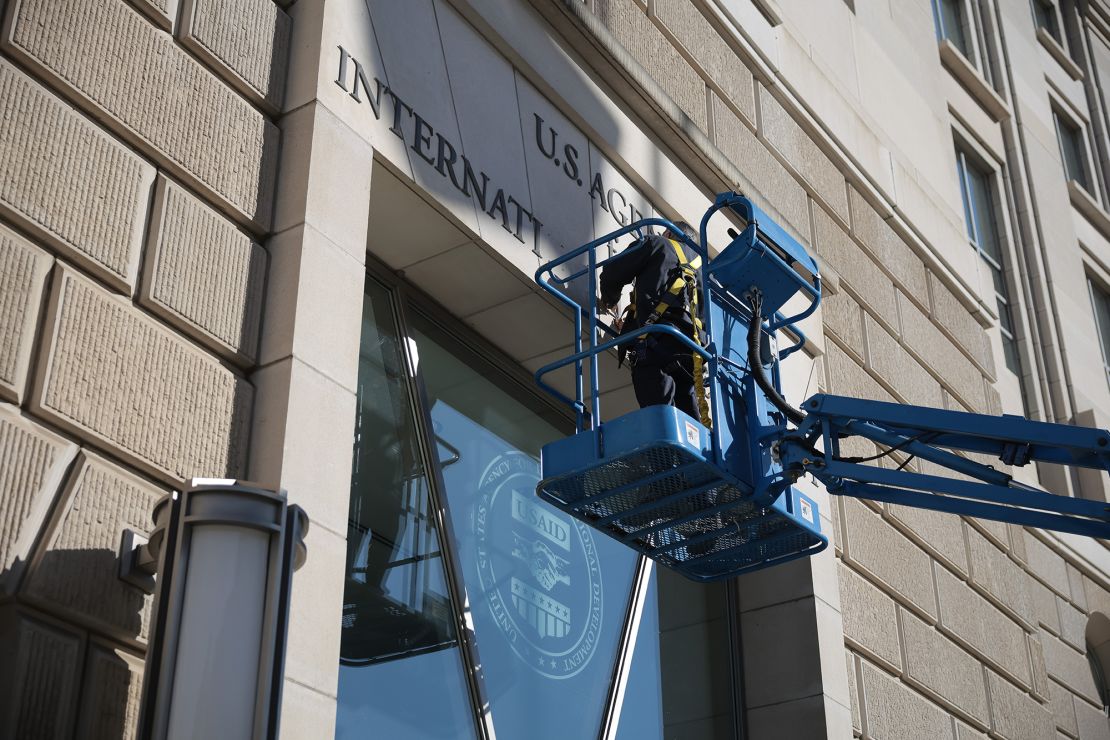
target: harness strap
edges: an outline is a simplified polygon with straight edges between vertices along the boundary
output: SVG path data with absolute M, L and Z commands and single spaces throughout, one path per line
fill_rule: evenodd
M 670 240 L 678 258 L 681 267 L 689 269 L 690 315 L 693 327 L 692 336 L 694 342 L 701 348 L 701 321 L 699 317 L 698 292 L 696 284 L 696 270 L 701 266 L 701 259 L 700 254 L 687 265 L 684 252 L 676 241 Z M 712 421 L 704 384 L 704 361 L 701 355 L 696 353 L 692 353 L 695 393 L 702 424 L 708 428 L 712 427 Z
M 692 325 L 692 339 L 700 348 L 701 342 L 702 323 L 699 317 L 698 294 L 696 285 L 697 271 L 701 265 L 701 255 L 696 256 L 694 260 L 688 260 L 680 244 L 674 240 L 668 240 L 675 252 L 679 263 L 679 273 L 652 312 L 644 322 L 643 326 L 653 325 L 670 309 L 677 306 L 684 298 L 684 293 L 688 291 L 690 295 L 690 307 L 688 311 Z M 693 378 L 700 419 L 707 428 L 711 428 L 712 422 L 708 401 L 703 380 L 705 371 L 703 358 L 695 351 L 692 355 L 693 365 Z M 645 341 L 648 335 L 642 335 L 638 341 Z M 635 304 L 635 296 L 633 296 L 633 307 Z
M 703 358 L 698 352 L 692 353 L 693 375 L 696 398 L 701 422 L 708 429 L 712 429 L 712 419 L 704 382 L 705 370 Z M 692 338 L 698 346 L 702 346 L 701 337 L 701 323 L 698 317 L 698 291 L 695 285 L 692 291 L 692 313 L 693 323 Z
M 682 248 L 676 240 L 668 240 L 675 252 L 679 262 L 679 273 L 662 296 L 660 301 L 649 316 L 644 320 L 644 326 L 656 323 L 670 309 L 678 306 L 683 299 L 683 293 L 688 283 L 693 283 L 696 279 L 696 271 L 701 267 L 701 258 L 699 254 L 693 261 L 688 261 Z M 700 321 L 695 312 L 691 312 L 691 319 L 700 331 Z

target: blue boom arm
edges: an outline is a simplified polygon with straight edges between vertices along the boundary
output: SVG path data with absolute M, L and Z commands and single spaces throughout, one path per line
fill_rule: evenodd
M 1013 415 L 992 416 L 817 394 L 802 405 L 806 416 L 795 432 L 783 437 L 780 446 L 784 482 L 796 479 L 801 473 L 811 473 L 833 493 L 1110 539 L 1110 506 L 1103 502 L 1063 497 L 1018 483 L 1008 473 L 955 454 L 950 450 L 963 450 L 999 459 L 1005 465 L 1021 466 L 1036 461 L 1110 471 L 1110 434 L 1103 430 L 1040 422 Z M 840 455 L 840 441 L 847 436 L 864 437 L 906 457 L 926 460 L 963 477 L 955 478 L 895 468 L 872 467 Z

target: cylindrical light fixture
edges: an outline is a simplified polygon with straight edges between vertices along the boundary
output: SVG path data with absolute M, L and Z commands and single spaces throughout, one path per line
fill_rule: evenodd
M 197 738 L 249 740 L 277 737 L 292 573 L 305 561 L 304 537 L 309 521 L 301 508 L 288 505 L 283 495 L 243 482 L 220 479 L 193 479 L 184 491 L 167 496 L 154 507 L 155 528 L 149 543 L 127 558 L 138 568 L 157 557 L 157 581 L 150 639 L 147 652 L 138 736 L 143 740 L 183 740 Z

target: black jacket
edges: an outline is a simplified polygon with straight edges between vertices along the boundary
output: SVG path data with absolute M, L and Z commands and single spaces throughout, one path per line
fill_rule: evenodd
M 679 261 L 673 246 L 668 239 L 657 235 L 649 235 L 635 242 L 603 267 L 600 277 L 600 291 L 602 300 L 609 305 L 615 305 L 624 287 L 634 282 L 636 302 L 635 313 L 623 327 L 622 334 L 641 326 L 645 318 L 651 314 L 674 279 Z M 689 313 L 684 308 L 684 302 L 679 302 L 677 306 L 668 311 L 658 322 L 674 325 L 686 334 L 693 329 Z M 688 260 L 696 259 L 696 253 L 678 242 Z

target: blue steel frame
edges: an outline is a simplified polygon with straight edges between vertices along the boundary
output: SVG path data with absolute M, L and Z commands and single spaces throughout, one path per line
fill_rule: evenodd
M 818 394 L 802 404 L 807 415 L 797 430 L 784 438 L 780 446 L 786 479 L 805 471 L 822 481 L 831 493 L 996 520 L 1102 538 L 1110 538 L 1110 503 L 1061 496 L 1016 483 L 1009 474 L 954 454 L 951 449 L 991 455 L 1012 466 L 1036 461 L 1110 471 L 1110 434 L 1105 430 L 1034 421 L 1013 415 L 993 416 Z M 976 479 L 972 481 L 859 464 L 839 457 L 839 439 L 853 434 Z M 823 452 L 815 452 L 811 442 L 821 437 Z
M 577 431 L 581 432 L 600 423 L 599 385 L 597 363 L 591 361 L 590 382 L 591 409 L 586 410 L 583 382 L 583 361 L 649 333 L 670 334 L 705 359 L 710 393 L 710 408 L 718 408 L 718 357 L 710 302 L 714 274 L 742 259 L 754 256 L 769 261 L 812 299 L 810 305 L 799 314 L 787 317 L 777 310 L 764 329 L 770 333 L 785 328 L 795 335 L 797 342 L 779 352 L 782 359 L 804 347 L 806 336 L 795 324 L 816 312 L 821 300 L 821 280 L 816 264 L 796 241 L 746 197 L 732 191 L 718 195 L 700 221 L 698 244 L 684 235 L 680 240 L 702 258 L 704 278 L 699 281 L 700 303 L 704 308 L 702 319 L 707 342 L 703 348 L 671 326 L 659 325 L 644 327 L 598 345 L 598 331 L 613 335 L 611 328 L 597 320 L 597 271 L 616 256 L 597 261 L 596 249 L 631 232 L 642 236 L 642 228 L 653 226 L 663 227 L 676 234 L 683 233 L 671 221 L 661 218 L 642 219 L 580 246 L 541 266 L 534 275 L 537 283 L 574 313 L 574 354 L 539 368 L 534 375 L 537 386 L 575 410 Z M 710 218 L 727 207 L 738 214 L 748 224 L 740 237 L 747 241 L 749 249 L 731 259 L 709 261 L 707 229 Z M 548 373 L 574 363 L 576 398 L 571 399 L 543 380 Z M 587 306 L 583 306 L 555 284 L 565 287 L 585 275 L 589 281 Z M 813 284 L 809 283 L 768 244 L 767 240 L 783 249 L 813 275 Z M 715 465 L 721 460 L 722 439 L 719 427 L 715 424 L 709 431 L 712 455 L 709 461 Z M 587 266 L 561 279 L 553 270 L 587 253 Z M 583 316 L 590 322 L 588 348 L 582 348 Z
M 612 330 L 597 320 L 597 270 L 616 256 L 597 261 L 596 249 L 628 233 L 642 234 L 643 227 L 660 226 L 676 234 L 683 234 L 671 221 L 661 218 L 647 218 L 633 223 L 574 249 L 540 267 L 535 274 L 535 282 L 572 310 L 574 317 L 574 354 L 541 367 L 534 374 L 537 386 L 576 410 L 576 431 L 581 432 L 600 423 L 598 362 L 591 362 L 590 375 L 591 407 L 587 413 L 584 400 L 582 361 L 594 358 L 601 353 L 650 333 L 667 334 L 678 339 L 707 362 L 710 377 L 715 377 L 717 366 L 711 319 L 707 312 L 703 319 L 707 342 L 706 347 L 700 347 L 690 338 L 671 326 L 659 324 L 643 327 L 601 344 L 597 342 L 599 329 L 613 335 Z M 574 363 L 576 398 L 571 399 L 545 382 L 543 378 L 550 372 Z M 588 304 L 584 307 L 552 283 L 558 283 L 564 287 L 582 276 L 588 276 Z M 583 254 L 588 254 L 588 266 L 562 279 L 556 276 L 553 270 Z M 709 260 L 707 250 L 683 235 L 681 241 L 701 257 L 703 264 Z M 583 315 L 590 321 L 588 348 L 583 349 L 582 325 Z M 712 435 L 713 445 L 713 462 L 719 459 L 720 440 L 718 435 Z M 709 296 L 704 280 L 699 283 L 703 304 Z M 711 384 L 711 404 L 716 402 L 715 384 Z M 701 225 L 702 241 L 704 245 L 706 218 Z

